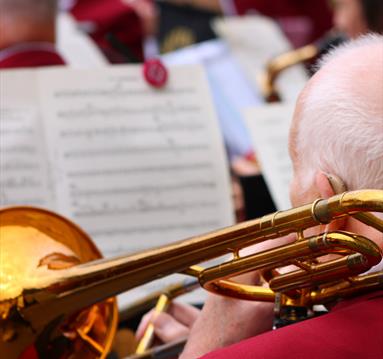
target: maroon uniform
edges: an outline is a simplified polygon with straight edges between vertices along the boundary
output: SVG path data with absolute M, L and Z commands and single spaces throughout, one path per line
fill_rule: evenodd
M 52 44 L 44 43 L 26 43 L 24 44 L 20 44 L 1 50 L 0 51 L 0 69 L 17 68 L 34 67 L 47 66 L 64 65 L 65 63 L 62 57 L 56 52 L 55 48 Z
M 119 63 L 142 60 L 143 56 L 142 52 L 143 32 L 141 21 L 133 9 L 128 5 L 119 0 L 77 0 L 70 11 L 82 28 L 89 34 L 112 63 Z
M 300 46 L 314 41 L 323 36 L 332 26 L 332 14 L 327 0 L 316 0 L 314 1 L 300 0 L 233 0 L 237 13 L 241 15 L 254 11 L 273 18 L 277 20 L 286 34 L 295 46 Z
M 204 355 L 203 359 L 225 359 L 229 358 L 244 359 L 278 359 L 282 358 L 287 359 L 379 359 L 383 358 L 383 290 L 381 290 L 348 300 L 343 301 L 336 305 L 328 314 L 268 332 L 223 349 Z

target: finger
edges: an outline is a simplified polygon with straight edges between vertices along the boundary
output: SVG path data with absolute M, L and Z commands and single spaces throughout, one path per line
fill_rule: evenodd
M 200 310 L 190 305 L 183 304 L 176 302 L 171 302 L 171 303 L 168 309 L 168 313 L 177 321 L 181 324 L 187 327 L 191 327 L 194 322 L 197 318 L 199 314 Z M 142 337 L 150 321 L 155 321 L 154 317 L 154 309 L 149 312 L 145 314 L 142 318 L 138 328 L 136 332 L 136 338 L 139 339 Z
M 154 330 L 155 334 L 159 339 L 165 343 L 167 343 L 187 337 L 189 333 L 189 328 L 179 322 L 168 313 L 160 313 L 155 319 L 153 323 L 154 325 Z
M 167 312 L 172 316 L 179 322 L 185 326 L 187 327 L 191 327 L 194 323 L 198 316 L 199 316 L 200 310 L 195 307 L 191 305 L 181 303 L 174 301 L 172 301 L 169 307 Z
M 143 316 L 137 329 L 135 335 L 138 340 L 142 337 L 149 323 L 152 319 L 154 313 L 154 309 L 153 309 L 147 313 Z

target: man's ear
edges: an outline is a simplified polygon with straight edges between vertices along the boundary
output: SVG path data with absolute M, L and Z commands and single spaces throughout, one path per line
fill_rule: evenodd
M 320 197 L 326 199 L 337 194 L 343 193 L 347 190 L 345 185 L 343 181 L 337 176 L 331 174 L 327 174 L 321 171 L 316 173 L 315 180 L 315 184 L 320 195 Z

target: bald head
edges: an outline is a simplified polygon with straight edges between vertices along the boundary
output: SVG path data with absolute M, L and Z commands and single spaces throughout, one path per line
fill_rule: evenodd
M 341 178 L 349 190 L 367 188 L 383 188 L 383 36 L 370 35 L 359 39 L 337 49 L 324 58 L 321 63 L 321 68 L 308 84 L 302 93 L 298 101 L 291 130 L 290 143 L 290 150 L 294 166 L 294 171 L 303 189 L 309 188 L 317 171 L 334 174 Z

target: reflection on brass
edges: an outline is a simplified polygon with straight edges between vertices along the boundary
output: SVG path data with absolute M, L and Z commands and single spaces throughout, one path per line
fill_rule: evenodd
M 162 43 L 161 48 L 161 53 L 166 53 L 171 52 L 184 47 L 194 44 L 197 40 L 195 35 L 191 29 L 187 27 L 179 26 L 171 30 L 165 37 Z
M 282 100 L 278 90 L 276 82 L 279 75 L 285 70 L 297 64 L 314 59 L 324 51 L 343 42 L 346 39 L 340 34 L 335 33 L 332 31 L 322 39 L 312 44 L 307 45 L 303 47 L 286 52 L 272 59 L 267 63 L 264 71 L 261 75 L 260 82 L 260 89 L 266 102 L 277 102 Z
M 117 324 L 117 308 L 115 299 L 91 302 L 76 308 L 68 301 L 60 305 L 59 297 L 65 297 L 66 292 L 54 293 L 54 285 L 58 280 L 61 272 L 76 265 L 101 258 L 101 254 L 86 234 L 71 222 L 53 213 L 37 209 L 24 207 L 0 210 L 0 334 L 0 352 L 2 358 L 16 358 L 21 354 L 30 350 L 32 345 L 37 353 L 45 352 L 47 357 L 52 353 L 62 352 L 61 357 L 86 358 L 103 357 L 109 351 Z M 64 350 L 61 346 L 62 342 L 68 342 Z M 56 299 L 58 305 L 50 303 Z
M 264 99 L 268 102 L 277 102 L 281 100 L 278 90 L 276 86 L 276 80 L 281 73 L 285 70 L 297 64 L 311 59 L 318 55 L 318 48 L 314 45 L 308 45 L 301 48 L 284 53 L 278 56 L 271 60 L 266 64 L 266 68 L 264 72 L 261 76 L 260 83 L 260 88 Z
M 383 190 L 361 190 L 342 194 L 307 205 L 273 214 L 171 244 L 131 255 L 102 260 L 98 251 L 84 232 L 67 220 L 48 211 L 25 207 L 8 208 L 0 211 L 0 264 L 1 287 L 0 296 L 0 350 L 2 357 L 12 359 L 34 346 L 35 350 L 48 356 L 50 350 L 56 353 L 62 353 L 61 357 L 88 358 L 105 357 L 111 345 L 117 319 L 115 301 L 110 298 L 124 291 L 175 272 L 188 274 L 198 278 L 201 285 L 210 291 L 243 299 L 274 301 L 277 293 L 283 306 L 309 306 L 337 299 L 358 292 L 382 287 L 383 272 L 358 276 L 381 261 L 382 252 L 375 243 L 359 235 L 343 232 L 331 232 L 307 238 L 303 237 L 303 230 L 323 223 L 350 216 L 383 232 L 383 221 L 369 212 L 383 212 Z M 294 243 L 245 257 L 239 256 L 214 267 L 203 269 L 194 265 L 227 254 L 233 254 L 248 246 L 296 232 L 300 233 L 300 238 Z M 267 277 L 271 289 L 238 284 L 229 278 L 258 268 L 272 274 Z M 275 270 L 293 263 L 298 269 L 282 274 Z M 336 254 L 335 259 L 324 260 L 323 256 L 330 253 Z M 70 267 L 77 260 L 81 263 Z

